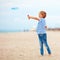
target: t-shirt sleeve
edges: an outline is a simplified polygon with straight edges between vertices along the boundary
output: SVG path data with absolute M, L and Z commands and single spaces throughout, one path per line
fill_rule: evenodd
M 46 27 L 46 21 L 44 19 L 44 24 Z
M 43 21 L 43 25 L 46 26 L 46 21 L 45 20 L 41 20 Z

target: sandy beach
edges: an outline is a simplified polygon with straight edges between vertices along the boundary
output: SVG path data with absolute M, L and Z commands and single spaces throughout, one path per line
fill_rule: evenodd
M 45 47 L 44 46 L 45 51 L 43 52 L 45 52 L 44 56 L 41 56 L 39 50 L 39 42 L 38 37 L 36 33 L 37 32 L 16 32 L 4 33 L 0 33 L 0 60 L 60 60 L 60 31 L 47 31 L 47 36 L 48 36 L 47 40 L 48 38 L 48 43 L 52 51 L 52 55 L 50 57 L 48 54 Z

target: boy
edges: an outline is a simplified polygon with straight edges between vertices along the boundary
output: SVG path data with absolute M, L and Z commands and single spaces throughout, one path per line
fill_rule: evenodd
M 39 18 L 28 15 L 27 14 L 28 18 L 29 19 L 33 19 L 38 21 L 37 32 L 40 44 L 41 47 L 40 50 L 42 57 L 44 55 L 43 44 L 45 45 L 49 55 L 51 55 L 51 51 L 48 45 L 47 40 L 46 28 L 47 28 L 45 21 L 46 13 L 45 11 L 40 11 L 39 14 Z

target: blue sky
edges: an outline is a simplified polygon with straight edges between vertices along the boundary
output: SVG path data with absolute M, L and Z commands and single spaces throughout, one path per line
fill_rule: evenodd
M 42 10 L 46 11 L 47 13 L 46 23 L 48 26 L 49 27 L 53 28 L 51 27 L 55 28 L 53 27 L 60 27 L 60 0 L 37 0 L 39 1 L 35 0 L 0 0 L 0 30 L 8 30 L 6 31 L 11 30 L 16 30 L 29 29 L 36 28 L 37 24 L 37 21 L 31 20 L 29 21 L 27 18 L 27 14 L 33 15 L 34 16 L 38 16 L 38 12 Z

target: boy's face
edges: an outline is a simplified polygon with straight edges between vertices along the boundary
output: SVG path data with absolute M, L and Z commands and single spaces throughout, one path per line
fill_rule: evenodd
M 39 18 L 43 18 L 42 14 L 40 12 L 39 14 Z

